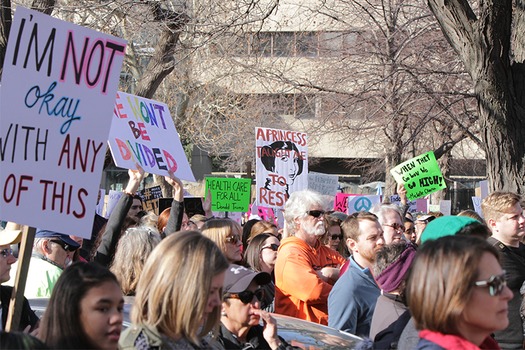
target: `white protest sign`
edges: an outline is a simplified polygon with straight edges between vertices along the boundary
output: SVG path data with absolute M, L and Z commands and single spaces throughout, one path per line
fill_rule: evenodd
M 482 218 L 483 216 L 483 214 L 481 209 L 481 205 L 482 199 L 481 197 L 477 197 L 473 196 L 472 199 L 473 205 L 475 212 L 479 214 Z
M 286 201 L 294 191 L 302 190 L 308 188 L 308 168 L 307 137 L 306 133 L 283 130 L 264 128 L 256 128 L 256 201 L 258 205 L 273 208 L 283 208 Z
M 377 204 L 381 203 L 381 195 L 358 195 L 354 196 L 348 196 L 348 205 L 347 214 L 351 214 L 356 212 L 365 211 L 370 211 L 373 206 Z
M 167 104 L 122 92 L 118 92 L 108 141 L 116 166 L 135 170 L 137 162 L 146 172 L 166 176 L 170 170 L 181 179 L 196 182 L 176 130 Z
M 486 180 L 481 180 L 483 181 L 479 181 L 481 195 L 481 199 L 483 199 L 488 196 L 489 192 L 488 187 L 488 181 Z
M 99 189 L 99 198 L 96 207 L 96 213 L 101 216 L 103 216 L 104 208 L 105 202 L 104 204 L 105 193 L 105 189 Z
M 108 218 L 111 214 L 120 199 L 123 194 L 124 193 L 120 191 L 110 190 L 108 196 L 107 204 L 106 208 L 105 217 Z
M 339 179 L 337 175 L 332 175 L 315 172 L 308 172 L 308 188 L 315 191 L 325 195 L 334 196 L 336 195 L 339 186 L 338 181 Z
M 441 200 L 439 204 L 439 211 L 445 215 L 451 215 L 451 200 Z
M 18 6 L 11 29 L 3 68 L 2 91 L 0 98 L 0 191 L 0 210 L 2 219 L 18 223 L 88 238 L 91 233 L 112 113 L 126 45 L 124 40 L 53 18 L 44 14 Z

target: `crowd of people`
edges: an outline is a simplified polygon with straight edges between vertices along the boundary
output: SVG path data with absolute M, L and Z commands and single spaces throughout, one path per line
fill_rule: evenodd
M 363 338 L 360 349 L 522 349 L 524 345 L 524 320 L 525 266 L 525 218 L 522 198 L 514 193 L 495 192 L 484 198 L 482 205 L 483 217 L 467 210 L 455 216 L 436 213 L 409 214 L 404 186 L 397 186 L 402 205 L 382 203 L 365 212 L 346 214 L 332 211 L 327 197 L 310 190 L 292 192 L 284 206 L 284 228 L 255 217 L 242 225 L 232 219 L 212 217 L 209 200 L 203 204 L 204 213 L 189 217 L 184 211 L 183 183 L 172 174 L 165 179 L 174 188 L 172 205 L 158 215 L 144 212 L 141 200 L 136 194 L 145 172 L 140 168 L 129 171 L 129 182 L 108 220 L 95 217 L 92 238 L 85 241 L 71 233 L 60 233 L 41 228 L 37 229 L 24 294 L 26 298 L 46 297 L 50 300 L 40 320 L 24 298 L 20 323 L 9 331 L 5 331 L 17 264 L 14 251 L 21 238 L 21 228 L 11 222 L 0 234 L 1 348 L 58 349 L 293 349 L 280 335 L 272 312 L 326 325 Z M 123 310 L 125 303 L 131 304 L 131 326 L 123 330 Z

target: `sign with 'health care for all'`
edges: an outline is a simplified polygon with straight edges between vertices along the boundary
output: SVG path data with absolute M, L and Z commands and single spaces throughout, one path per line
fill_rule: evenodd
M 221 212 L 248 212 L 250 204 L 251 179 L 240 178 L 242 179 L 234 178 L 220 178 L 206 177 L 206 187 L 205 192 L 211 194 L 212 211 Z
M 147 172 L 159 175 L 167 175 L 170 170 L 179 178 L 190 181 L 196 181 L 193 174 L 176 130 L 167 104 L 122 92 L 118 92 L 115 104 L 114 116 L 108 141 L 116 166 L 135 170 L 137 162 Z
M 431 151 L 401 163 L 389 171 L 398 183 L 404 183 L 405 188 L 407 191 L 407 198 L 411 200 L 417 199 L 447 187 L 443 177 L 438 163 L 433 152 Z
M 3 69 L 0 103 L 0 214 L 2 219 L 64 233 L 90 238 L 112 113 L 126 46 L 124 40 L 53 18 L 44 14 L 18 6 L 11 29 Z

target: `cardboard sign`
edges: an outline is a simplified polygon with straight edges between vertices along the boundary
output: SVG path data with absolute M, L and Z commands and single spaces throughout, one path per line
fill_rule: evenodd
M 411 200 L 423 197 L 447 187 L 441 172 L 439 165 L 432 151 L 431 151 L 404 162 L 391 169 L 390 172 L 394 178 L 398 183 L 403 183 L 407 191 L 407 198 Z
M 167 171 L 171 171 L 181 179 L 195 182 L 195 179 L 176 130 L 167 104 L 118 91 L 115 104 L 110 133 L 108 141 L 113 158 L 117 166 L 129 169 L 136 169 L 135 163 L 137 163 L 147 172 L 159 175 L 169 175 Z
M 112 112 L 126 46 L 124 40 L 53 18 L 42 13 L 18 6 L 12 24 L 4 63 L 0 101 L 0 208 L 2 219 L 86 238 L 90 238 L 98 194 Z
M 222 212 L 220 211 L 229 212 L 247 212 L 249 209 L 250 201 L 251 179 L 240 178 L 242 179 L 234 178 L 220 178 L 206 177 L 206 184 L 205 193 L 211 193 L 212 198 L 211 202 L 213 211 Z
M 302 190 L 308 188 L 308 167 L 307 134 L 301 132 L 264 128 L 256 128 L 255 132 L 256 136 L 256 201 L 258 205 L 274 208 L 283 208 L 286 201 L 294 191 Z
M 331 196 L 335 196 L 338 190 L 339 185 L 338 183 L 339 177 L 336 175 L 332 175 L 314 172 L 308 172 L 308 188 L 322 194 Z

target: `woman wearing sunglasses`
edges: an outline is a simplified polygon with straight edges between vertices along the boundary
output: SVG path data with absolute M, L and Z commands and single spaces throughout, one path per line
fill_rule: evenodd
M 418 330 L 420 339 L 416 349 L 499 349 L 498 343 L 490 336 L 494 331 L 506 328 L 508 324 L 508 302 L 512 297 L 512 293 L 506 285 L 505 273 L 500 266 L 498 252 L 487 241 L 471 236 L 448 236 L 426 242 L 419 250 L 410 275 L 407 287 L 408 304 Z
M 242 260 L 242 228 L 236 221 L 226 218 L 219 219 L 212 219 L 207 221 L 203 226 L 201 231 L 203 235 L 209 238 L 217 244 L 230 263 L 240 263 Z
M 226 273 L 223 286 L 223 297 L 220 333 L 218 339 L 222 346 L 226 349 L 286 349 L 288 345 L 284 340 L 277 335 L 277 325 L 275 319 L 267 312 L 260 309 L 260 304 L 264 296 L 264 291 L 261 287 L 271 282 L 271 276 L 265 272 L 256 272 L 239 265 L 231 264 Z
M 264 284 L 262 287 L 265 293 L 265 297 L 261 300 L 261 308 L 269 312 L 274 312 L 274 299 L 275 295 L 274 272 L 275 262 L 277 258 L 277 253 L 280 243 L 276 236 L 266 233 L 262 233 L 253 238 L 248 245 L 245 254 L 245 265 L 257 272 L 265 272 L 271 275 L 271 280 L 268 284 Z

